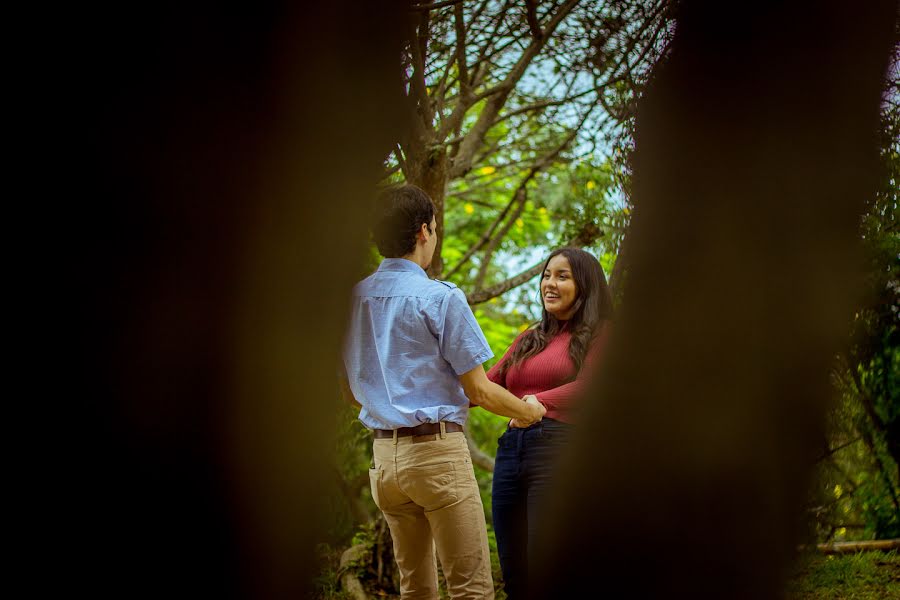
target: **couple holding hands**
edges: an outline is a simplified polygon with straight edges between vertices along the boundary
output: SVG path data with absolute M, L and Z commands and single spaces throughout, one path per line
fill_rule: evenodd
M 542 320 L 519 335 L 504 355 L 486 374 L 482 364 L 494 356 L 461 290 L 451 283 L 429 279 L 425 271 L 431 263 L 437 240 L 434 206 L 427 194 L 415 186 L 405 185 L 386 189 L 377 199 L 373 235 L 379 251 L 385 258 L 376 271 L 355 286 L 349 328 L 344 348 L 345 394 L 362 407 L 358 419 L 373 432 L 374 468 L 370 469 L 372 496 L 389 526 L 401 579 L 402 599 L 438 599 L 437 562 L 439 557 L 451 599 L 495 597 L 483 506 L 463 430 L 471 405 L 512 419 L 498 443 L 492 489 L 493 521 L 505 590 L 511 600 L 525 597 L 542 502 L 550 488 L 559 452 L 572 434 L 575 406 L 587 376 L 600 361 L 612 314 L 612 299 L 598 259 L 578 248 L 558 248 L 547 259 L 540 283 Z

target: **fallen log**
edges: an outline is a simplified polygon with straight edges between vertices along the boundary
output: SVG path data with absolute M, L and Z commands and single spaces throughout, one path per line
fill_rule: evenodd
M 817 544 L 817 549 L 824 554 L 844 554 L 868 551 L 881 551 L 900 550 L 900 538 L 896 539 L 882 540 L 858 541 L 838 542 L 822 544 Z

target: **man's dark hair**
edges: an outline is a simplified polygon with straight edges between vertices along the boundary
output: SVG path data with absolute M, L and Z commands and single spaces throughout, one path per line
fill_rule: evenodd
M 428 195 L 421 189 L 411 184 L 388 186 L 376 196 L 373 235 L 380 254 L 386 258 L 400 258 L 410 253 L 416 248 L 416 236 L 424 222 L 430 229 L 435 212 L 434 206 Z

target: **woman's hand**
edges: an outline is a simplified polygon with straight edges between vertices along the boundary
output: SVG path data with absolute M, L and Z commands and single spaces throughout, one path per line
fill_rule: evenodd
M 510 420 L 509 425 L 510 428 L 526 428 L 540 421 L 546 412 L 546 409 L 534 395 L 527 395 L 522 398 L 527 404 L 531 404 L 537 408 L 537 417 L 530 421 L 514 418 Z

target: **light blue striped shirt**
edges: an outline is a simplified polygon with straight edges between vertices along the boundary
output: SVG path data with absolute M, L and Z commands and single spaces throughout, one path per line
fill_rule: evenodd
M 354 396 L 363 406 L 358 419 L 369 429 L 392 429 L 445 420 L 465 425 L 469 403 L 458 377 L 494 356 L 462 292 L 453 284 L 429 279 L 420 266 L 406 259 L 384 259 L 376 272 L 354 286 L 351 319 L 343 354 L 347 377 Z

